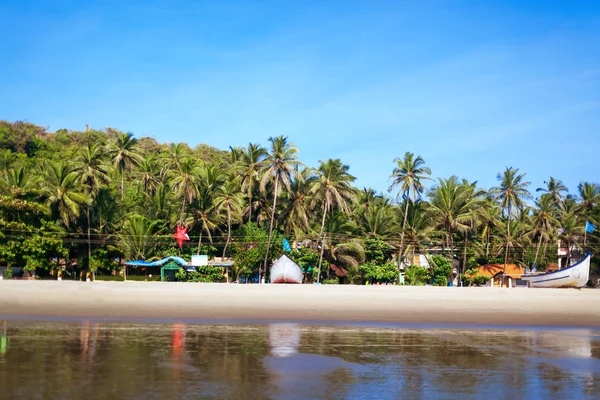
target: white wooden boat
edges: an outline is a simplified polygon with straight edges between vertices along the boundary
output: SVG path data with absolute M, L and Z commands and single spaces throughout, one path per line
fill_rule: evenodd
M 522 276 L 521 279 L 527 281 L 530 287 L 551 288 L 573 287 L 578 288 L 585 286 L 589 279 L 589 274 L 591 254 L 588 254 L 583 260 L 571 266 L 548 273 L 536 274 L 527 274 Z
M 291 258 L 284 254 L 279 259 L 274 262 L 270 271 L 270 277 L 271 283 L 288 283 L 301 284 L 303 279 L 303 274 L 302 270 L 299 265 L 294 262 Z

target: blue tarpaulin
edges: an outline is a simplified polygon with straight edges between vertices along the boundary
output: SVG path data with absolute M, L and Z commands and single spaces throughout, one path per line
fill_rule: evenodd
M 174 261 L 183 266 L 187 266 L 188 263 L 183 258 L 175 256 L 171 256 L 161 260 L 150 262 L 140 260 L 132 261 L 126 261 L 125 264 L 129 266 L 141 266 L 145 267 L 160 266 L 170 261 Z

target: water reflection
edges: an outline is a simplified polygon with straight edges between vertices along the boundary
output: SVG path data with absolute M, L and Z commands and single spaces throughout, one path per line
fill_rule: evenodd
M 592 398 L 600 392 L 600 332 L 591 330 L 507 330 L 431 329 L 379 329 L 362 327 L 316 326 L 295 324 L 253 325 L 113 324 L 93 322 L 66 323 L 3 321 L 0 339 L 0 398 L 37 398 L 88 399 L 121 398 L 135 399 L 204 397 L 213 398 L 408 398 L 479 398 L 485 396 L 513 398 Z

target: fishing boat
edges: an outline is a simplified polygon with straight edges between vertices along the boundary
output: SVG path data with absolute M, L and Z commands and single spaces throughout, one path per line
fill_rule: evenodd
M 303 279 L 303 274 L 302 270 L 298 264 L 294 262 L 291 258 L 284 254 L 277 260 L 273 264 L 270 273 L 270 277 L 271 283 L 286 283 L 301 284 Z
M 538 274 L 528 274 L 522 275 L 521 279 L 527 281 L 529 287 L 548 288 L 561 288 L 572 287 L 579 288 L 585 286 L 589 279 L 589 274 L 591 254 L 589 252 L 584 259 L 577 263 L 568 267 L 551 272 Z

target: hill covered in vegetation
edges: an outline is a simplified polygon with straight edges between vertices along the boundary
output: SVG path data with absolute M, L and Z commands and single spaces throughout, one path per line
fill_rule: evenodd
M 303 165 L 294 146 L 286 137 L 270 137 L 268 149 L 255 144 L 221 150 L 206 145 L 162 144 L 150 137 L 136 138 L 133 134 L 115 129 L 51 132 L 32 123 L 0 121 L 0 261 L 43 275 L 65 263 L 74 271 L 107 271 L 121 267 L 114 259 L 153 259 L 177 254 L 187 257 L 195 253 L 234 257 L 237 276 L 255 275 L 284 251 L 283 238 L 292 243 L 291 254 L 316 281 L 319 265 L 324 279 L 338 277 L 357 283 L 368 279 L 392 281 L 397 277 L 398 256 L 409 266 L 418 254 L 437 254 L 434 270 L 425 272 L 415 269 L 406 277 L 419 282 L 448 274 L 449 259 L 458 260 L 461 274 L 486 262 L 510 262 L 541 267 L 556 262 L 558 242 L 571 252 L 583 247 L 595 249 L 599 245 L 595 233 L 585 233 L 586 221 L 596 225 L 600 217 L 600 186 L 584 181 L 571 193 L 559 179 L 550 178 L 542 188 L 532 188 L 523 172 L 511 167 L 501 172 L 497 187 L 485 189 L 456 176 L 435 179 L 423 159 L 414 153 L 399 154 L 389 178 L 393 181 L 388 197 L 369 188 L 354 188 L 350 167 L 338 159 L 323 160 L 315 166 Z M 172 236 L 177 226 L 188 227 L 190 239 L 180 250 Z

